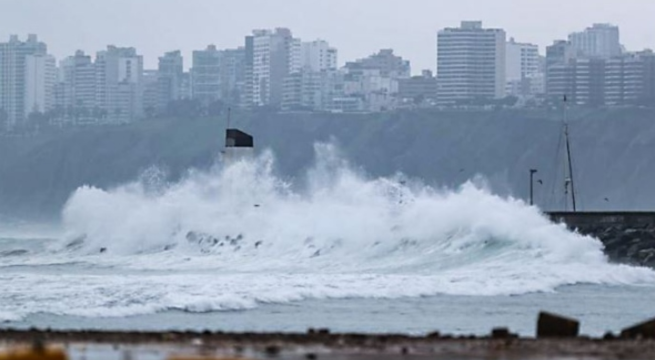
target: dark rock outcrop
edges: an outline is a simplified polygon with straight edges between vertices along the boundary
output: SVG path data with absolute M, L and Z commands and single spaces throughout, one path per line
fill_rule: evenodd
M 651 320 L 635 325 L 625 329 L 621 333 L 621 338 L 628 338 L 635 339 L 633 338 L 651 339 L 655 339 L 655 319 L 651 319 Z
M 541 312 L 539 315 L 537 325 L 537 338 L 574 338 L 578 336 L 580 324 L 577 320 L 568 318 L 558 315 L 545 312 Z
M 581 213 L 550 213 L 551 218 L 555 221 L 566 223 L 569 228 L 583 234 L 598 238 L 605 246 L 604 250 L 611 261 L 616 262 L 651 267 L 655 268 L 655 212 L 583 212 Z

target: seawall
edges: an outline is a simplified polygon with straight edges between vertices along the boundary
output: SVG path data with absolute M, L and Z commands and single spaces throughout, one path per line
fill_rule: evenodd
M 602 241 L 605 246 L 605 252 L 612 261 L 646 266 L 655 267 L 655 212 L 551 212 L 547 213 L 552 221 L 565 224 L 571 229 L 586 235 L 594 236 Z

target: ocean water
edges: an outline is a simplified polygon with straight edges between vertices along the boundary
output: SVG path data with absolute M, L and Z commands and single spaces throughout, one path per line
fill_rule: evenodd
M 316 162 L 303 179 L 291 181 L 276 175 L 272 153 L 203 171 L 190 171 L 183 180 L 170 184 L 158 169 L 147 170 L 135 182 L 111 189 L 84 187 L 73 193 L 64 209 L 58 231 L 47 236 L 29 230 L 0 231 L 0 327 L 74 329 L 277 331 L 304 331 L 310 327 L 329 327 L 332 331 L 422 334 L 437 330 L 455 334 L 487 334 L 494 326 L 507 326 L 525 336 L 533 335 L 538 310 L 554 311 L 581 319 L 583 334 L 602 335 L 654 316 L 655 276 L 654 270 L 608 263 L 599 240 L 569 232 L 564 226 L 550 223 L 538 210 L 517 199 L 495 196 L 478 178 L 455 189 L 434 188 L 400 175 L 372 180 L 349 165 L 331 145 L 316 145 Z

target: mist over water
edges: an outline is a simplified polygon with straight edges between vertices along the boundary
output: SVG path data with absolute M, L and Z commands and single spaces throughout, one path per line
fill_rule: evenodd
M 36 312 L 95 317 L 138 315 L 171 310 L 198 312 L 249 309 L 260 304 L 331 298 L 393 298 L 446 295 L 491 296 L 556 291 L 559 286 L 578 284 L 623 285 L 655 285 L 654 271 L 608 263 L 598 240 L 570 232 L 562 225 L 553 224 L 536 209 L 517 199 L 494 196 L 481 181 L 467 182 L 457 189 L 437 189 L 404 177 L 370 179 L 352 168 L 329 143 L 315 146 L 316 161 L 304 178 L 293 182 L 275 175 L 274 155 L 269 152 L 205 171 L 192 171 L 178 183 L 168 183 L 164 174 L 155 169 L 148 170 L 134 183 L 108 190 L 85 186 L 73 193 L 62 214 L 66 234 L 61 239 L 27 249 L 0 243 L 0 280 L 10 291 L 0 295 L 0 321 L 20 318 Z

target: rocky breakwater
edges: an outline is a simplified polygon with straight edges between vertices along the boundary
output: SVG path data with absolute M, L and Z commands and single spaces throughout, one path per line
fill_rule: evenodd
M 655 212 L 560 212 L 548 214 L 553 221 L 564 223 L 571 229 L 583 234 L 595 237 L 602 241 L 605 246 L 605 252 L 611 260 L 615 262 L 645 266 L 655 268 Z

